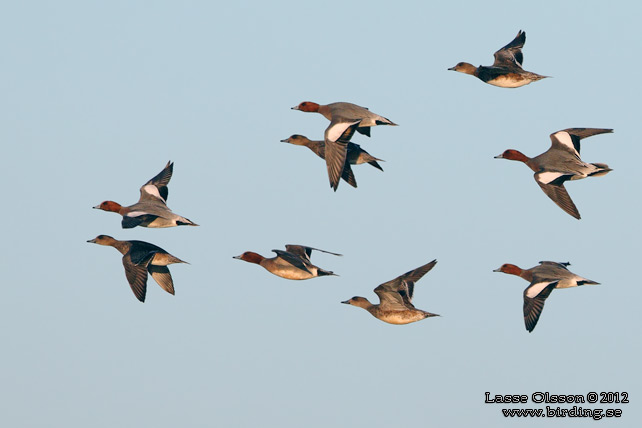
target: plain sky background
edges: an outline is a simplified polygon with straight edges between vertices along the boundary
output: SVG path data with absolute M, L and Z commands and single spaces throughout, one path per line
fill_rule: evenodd
M 0 422 L 7 427 L 191 427 L 588 426 L 641 426 L 640 328 L 641 284 L 636 273 L 640 257 L 640 61 L 639 2 L 570 1 L 566 2 L 301 2 L 195 2 L 9 2 L 0 6 L 0 102 L 4 223 L 0 259 L 4 286 L 0 307 Z M 307 149 L 278 142 L 296 132 L 320 140 L 328 123 L 322 116 L 289 110 L 305 99 L 323 104 L 349 100 L 399 123 L 399 127 L 374 127 L 371 139 L 356 134 L 353 141 L 384 161 L 384 173 L 366 165 L 354 167 L 359 189 L 342 182 L 336 194 L 330 190 L 324 163 Z M 606 176 L 568 183 L 567 188 L 584 218 L 578 222 L 552 203 L 540 190 L 526 166 L 492 157 L 511 147 L 533 156 L 549 149 L 551 133 L 569 127 L 614 127 L 615 133 L 583 140 L 583 160 L 606 163 L 615 170 Z M 619 420 L 504 419 L 500 405 L 484 404 L 485 391 L 498 394 L 629 392 L 629 405 L 584 404 L 589 408 L 622 408 Z M 170 296 L 149 279 L 146 304 L 137 302 L 127 283 L 118 252 L 85 242 L 99 234 L 151 242 L 192 264 L 171 266 L 177 296 Z M 119 215 L 90 209 L 105 199 L 134 204 L 140 186 L 160 171 L 169 159 L 176 162 L 167 205 L 201 227 L 121 230 Z M 383 324 L 361 309 L 338 303 L 358 294 L 375 301 L 374 287 L 436 258 L 439 264 L 417 284 L 414 305 L 443 316 L 404 326 Z M 553 292 L 532 335 L 525 331 L 522 314 L 523 279 L 491 271 L 507 261 L 528 269 L 541 260 L 570 261 L 572 271 L 603 284 Z M 524 69 L 552 77 L 515 90 L 492 87 L 473 77 L 446 70 L 461 61 L 490 66 L 495 51 L 512 40 L 520 28 L 526 31 Z M 250 249 L 266 256 L 291 242 L 343 253 L 343 258 L 315 252 L 311 261 L 340 275 L 299 282 L 286 280 L 231 257 Z M 545 408 L 531 403 L 512 407 Z

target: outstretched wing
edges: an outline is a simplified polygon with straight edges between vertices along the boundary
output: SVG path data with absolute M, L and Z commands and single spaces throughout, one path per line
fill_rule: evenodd
M 336 191 L 346 163 L 347 151 L 348 142 L 354 133 L 357 125 L 361 121 L 347 121 L 341 118 L 335 118 L 326 129 L 324 138 L 325 142 L 325 158 L 331 187 Z
M 134 294 L 139 301 L 144 302 L 146 294 L 146 286 L 148 274 L 147 273 L 147 266 L 153 255 L 153 253 L 149 253 L 145 259 L 136 262 L 132 261 L 131 253 L 127 253 L 122 259 L 127 279 Z
M 290 253 L 298 256 L 309 262 L 310 261 L 311 253 L 313 250 L 322 252 L 330 254 L 337 256 L 343 256 L 340 254 L 331 252 L 311 247 L 300 245 L 290 244 L 285 245 L 286 251 Z
M 590 128 L 569 128 L 567 129 L 558 131 L 550 135 L 552 143 L 551 147 L 557 149 L 565 150 L 570 152 L 577 156 L 578 160 L 580 157 L 580 140 L 595 135 L 606 133 L 612 133 L 614 129 Z
M 434 260 L 413 270 L 409 271 L 390 281 L 384 283 L 373 289 L 379 296 L 383 304 L 385 299 L 388 305 L 396 302 L 407 307 L 414 307 L 411 302 L 414 292 L 414 284 L 436 265 L 437 261 Z
M 545 301 L 560 281 L 554 281 L 550 282 L 541 282 L 533 283 L 524 290 L 524 304 L 523 308 L 525 325 L 528 331 L 532 332 L 536 325 L 543 309 Z
M 166 166 L 161 172 L 151 179 L 140 188 L 140 197 L 139 202 L 151 199 L 159 199 L 165 203 L 166 203 L 168 195 L 168 184 L 172 176 L 173 170 L 173 162 L 169 161 Z
M 523 62 L 523 55 L 521 50 L 525 42 L 525 32 L 520 30 L 515 38 L 511 42 L 493 54 L 495 59 L 493 66 L 496 67 L 506 66 L 507 64 L 518 65 L 521 69 Z
M 397 290 L 401 285 L 403 281 L 415 283 L 418 281 L 428 272 L 436 265 L 437 261 L 434 260 L 413 270 L 407 272 L 392 280 L 387 282 L 380 285 L 380 287 L 391 287 L 391 289 Z
M 386 310 L 401 311 L 408 309 L 408 308 L 404 302 L 404 299 L 398 290 L 385 284 L 382 284 L 375 288 L 374 291 L 378 296 L 380 300 L 380 304 L 379 306 L 382 310 Z
M 356 178 L 349 163 L 347 162 L 346 162 L 342 173 L 341 178 L 347 182 L 350 185 L 355 188 L 357 188 L 357 185 Z
M 161 288 L 162 288 L 167 292 L 173 295 L 175 294 L 172 277 L 170 272 L 167 266 L 161 266 L 149 264 L 148 267 L 148 271 Z
M 407 307 L 414 308 L 414 306 L 412 303 L 412 299 L 414 292 L 414 282 L 410 281 L 402 281 L 401 286 L 398 291 L 402 298 L 403 302 Z
M 580 219 L 580 213 L 570 197 L 563 184 L 566 180 L 570 179 L 571 175 L 565 175 L 557 173 L 547 172 L 541 172 L 534 175 L 537 183 L 548 197 L 567 213 L 576 219 Z M 560 175 L 549 182 L 551 175 L 557 175 Z

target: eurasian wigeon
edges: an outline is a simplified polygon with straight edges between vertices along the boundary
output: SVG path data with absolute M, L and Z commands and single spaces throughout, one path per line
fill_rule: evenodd
M 307 112 L 318 112 L 331 121 L 330 125 L 326 128 L 324 136 L 325 146 L 325 157 L 331 186 L 336 191 L 346 162 L 347 150 L 347 144 L 355 130 L 370 137 L 370 127 L 378 125 L 398 125 L 386 118 L 371 112 L 366 108 L 354 104 L 343 102 L 332 103 L 327 105 L 320 105 L 313 102 L 305 101 L 291 109 Z
M 484 82 L 495 86 L 507 88 L 517 88 L 547 77 L 523 70 L 522 66 L 523 60 L 523 55 L 521 50 L 525 42 L 525 32 L 520 30 L 514 40 L 496 52 L 494 55 L 495 60 L 492 66 L 482 66 L 476 67 L 471 64 L 465 62 L 461 62 L 447 70 L 451 70 L 475 76 Z
M 339 254 L 306 246 L 296 245 L 285 245 L 286 251 L 273 249 L 277 256 L 270 258 L 266 258 L 254 252 L 249 251 L 232 258 L 252 263 L 258 264 L 273 274 L 280 277 L 293 280 L 304 280 L 320 276 L 337 275 L 330 271 L 325 270 L 316 266 L 311 263 L 310 258 L 312 250 L 323 252 L 337 256 L 342 256 Z
M 551 147 L 545 152 L 533 158 L 528 157 L 516 150 L 509 149 L 494 158 L 506 159 L 520 161 L 524 163 L 535 172 L 534 177 L 536 181 L 547 196 L 566 212 L 575 218 L 580 220 L 580 215 L 578 210 L 565 189 L 564 183 L 569 180 L 577 180 L 592 176 L 602 176 L 613 170 L 604 163 L 584 163 L 580 157 L 580 140 L 594 135 L 613 132 L 613 129 L 581 128 L 570 128 L 550 134 L 552 142 Z
M 166 265 L 177 263 L 187 263 L 170 254 L 161 248 L 155 245 L 146 242 L 134 240 L 128 241 L 119 241 L 110 236 L 104 235 L 100 235 L 95 238 L 86 242 L 113 247 L 123 254 L 122 262 L 124 266 L 127 279 L 133 292 L 139 301 L 144 302 L 146 295 L 146 289 L 148 274 L 149 272 L 152 277 L 164 290 L 173 295 L 175 294 L 172 277 Z
M 356 143 L 347 142 L 347 154 L 341 177 L 353 187 L 357 187 L 356 179 L 350 165 L 355 165 L 367 163 L 380 170 L 384 171 L 377 161 L 383 161 L 384 160 L 373 157 Z M 313 152 L 321 158 L 325 160 L 325 141 L 317 140 L 313 141 L 302 135 L 294 134 L 288 138 L 280 141 L 309 148 Z
M 373 316 L 387 323 L 399 325 L 406 324 L 422 320 L 426 318 L 440 315 L 427 312 L 416 308 L 412 303 L 415 282 L 419 281 L 422 277 L 436 265 L 437 261 L 434 260 L 429 263 L 406 273 L 392 280 L 380 285 L 374 289 L 380 300 L 380 304 L 376 305 L 371 303 L 364 297 L 356 296 L 342 303 L 360 307 L 367 310 Z
M 117 203 L 112 201 L 106 201 L 92 208 L 119 213 L 123 216 L 122 223 L 122 228 L 133 228 L 137 226 L 153 228 L 161 228 L 185 225 L 194 226 L 199 226 L 188 219 L 174 213 L 167 207 L 166 202 L 168 195 L 168 184 L 172 176 L 174 163 L 170 161 L 161 172 L 146 183 L 140 189 L 140 197 L 137 203 L 127 207 L 124 207 Z
M 531 283 L 524 291 L 524 304 L 523 309 L 525 326 L 528 331 L 532 332 L 537 323 L 544 306 L 545 301 L 548 297 L 554 288 L 569 288 L 589 284 L 596 285 L 600 283 L 579 276 L 569 271 L 567 267 L 570 263 L 561 263 L 549 261 L 541 261 L 539 265 L 529 269 L 524 270 L 513 264 L 504 264 L 493 272 L 501 272 L 518 276 Z

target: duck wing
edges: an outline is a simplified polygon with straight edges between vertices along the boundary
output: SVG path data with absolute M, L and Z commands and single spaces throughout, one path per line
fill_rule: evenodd
M 566 181 L 572 177 L 572 175 L 552 172 L 539 172 L 534 175 L 536 181 L 540 187 L 548 197 L 567 213 L 578 220 L 581 218 L 578 210 L 570 197 L 563 184 Z M 553 177 L 557 175 L 557 179 Z M 552 177 L 553 179 L 549 181 Z
M 412 299 L 414 292 L 414 287 L 415 283 L 411 281 L 402 281 L 401 286 L 398 291 L 402 298 L 404 305 L 411 308 L 415 308 L 412 303 Z
M 307 268 L 306 264 L 310 264 L 309 258 L 303 258 L 296 254 L 286 251 L 273 249 L 272 251 L 276 253 L 278 257 L 294 266 L 299 269 L 307 272 L 311 274 L 313 273 Z
M 523 310 L 526 329 L 530 332 L 532 332 L 536 325 L 543 309 L 545 301 L 548 297 L 554 288 L 558 285 L 559 281 L 552 281 L 534 282 L 524 290 L 524 303 Z
M 551 141 L 552 141 L 551 148 L 561 150 L 567 151 L 575 155 L 579 160 L 580 156 L 580 141 L 584 138 L 605 133 L 612 133 L 614 129 L 590 128 L 570 128 L 558 131 L 550 135 Z
M 144 223 L 148 224 L 154 221 L 159 216 L 151 214 L 147 214 L 140 212 L 141 213 L 136 213 L 137 215 L 132 216 L 131 213 L 124 215 L 121 221 L 121 225 L 123 229 L 127 229 L 136 227 Z
M 373 290 L 378 296 L 380 300 L 379 307 L 383 310 L 402 311 L 408 309 L 401 294 L 395 289 L 385 284 L 381 284 Z
M 151 179 L 140 188 L 140 197 L 139 202 L 141 202 L 152 199 L 160 200 L 164 203 L 166 203 L 168 195 L 168 185 L 173 173 L 173 162 L 169 161 L 165 167 L 161 172 Z
M 379 285 L 374 291 L 378 294 L 383 304 L 383 299 L 381 294 L 385 294 L 384 298 L 390 301 L 401 302 L 403 306 L 414 308 L 411 302 L 414 294 L 414 287 L 416 282 L 418 281 L 429 271 L 436 265 L 437 261 L 434 260 L 413 270 L 407 272 L 392 280 Z
M 291 244 L 287 244 L 285 247 L 287 252 L 298 256 L 309 262 L 310 262 L 311 253 L 313 250 L 330 254 L 337 256 L 342 256 L 342 254 L 335 253 L 311 247 L 300 245 Z
M 131 244 L 129 252 L 130 257 L 133 263 L 137 265 L 139 264 L 143 264 L 149 261 L 148 259 L 157 253 L 168 253 L 160 247 L 143 241 L 133 240 L 128 242 Z
M 509 43 L 496 52 L 494 54 L 495 61 L 494 62 L 493 67 L 500 67 L 508 65 L 515 65 L 521 68 L 523 63 L 523 55 L 521 50 L 525 42 L 525 32 L 520 30 L 515 38 Z
M 544 261 L 539 261 L 540 265 L 550 266 L 554 266 L 568 270 L 567 266 L 571 266 L 570 262 L 564 262 Z
M 356 178 L 349 163 L 347 162 L 346 162 L 342 173 L 341 178 L 347 182 L 350 185 L 355 188 L 357 188 L 357 185 Z
M 349 121 L 339 117 L 334 117 L 325 132 L 324 138 L 325 146 L 325 158 L 331 187 L 336 191 L 346 163 L 347 151 L 348 143 L 355 131 L 356 127 L 360 120 L 354 121 Z
M 148 274 L 147 267 L 154 254 L 150 252 L 144 260 L 133 261 L 131 252 L 128 252 L 122 259 L 127 279 L 134 294 L 139 301 L 144 302 L 146 294 L 146 286 Z
M 414 283 L 418 281 L 428 272 L 436 265 L 437 261 L 434 260 L 413 270 L 407 272 L 394 279 L 383 284 L 379 287 L 383 286 L 390 287 L 395 290 L 399 289 L 404 281 Z M 410 298 L 412 298 L 412 294 L 411 292 Z
M 157 282 L 159 286 L 169 293 L 173 295 L 175 294 L 172 277 L 170 272 L 167 266 L 161 266 L 149 264 L 147 270 L 151 275 L 153 279 Z

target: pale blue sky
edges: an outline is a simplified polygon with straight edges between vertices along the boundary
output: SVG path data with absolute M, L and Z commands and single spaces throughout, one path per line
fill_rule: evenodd
M 501 416 L 501 405 L 484 404 L 484 394 L 629 392 L 630 405 L 600 405 L 624 410 L 620 420 L 600 420 L 600 426 L 633 427 L 642 423 L 638 301 L 642 294 L 636 269 L 640 254 L 639 98 L 640 6 L 635 2 L 439 2 L 183 2 L 17 2 L 0 6 L 2 57 L 0 76 L 5 224 L 0 257 L 5 288 L 0 304 L 2 355 L 0 373 L 0 420 L 3 426 L 127 427 L 226 426 L 302 427 L 467 426 L 583 426 L 593 421 L 560 419 L 512 421 Z M 289 110 L 304 99 L 321 103 L 347 101 L 365 106 L 401 125 L 374 128 L 370 139 L 357 134 L 353 140 L 384 161 L 384 173 L 368 166 L 354 166 L 358 190 L 341 183 L 336 194 L 330 190 L 323 162 L 306 149 L 278 142 L 296 132 L 319 140 L 328 122 L 321 116 Z M 509 147 L 533 157 L 550 147 L 549 133 L 569 127 L 606 127 L 616 132 L 582 141 L 583 160 L 608 164 L 614 171 L 606 176 L 568 183 L 567 188 L 584 218 L 577 222 L 547 199 L 525 165 L 492 158 Z M 146 304 L 136 301 L 126 281 L 118 252 L 85 242 L 99 234 L 149 241 L 192 264 L 171 266 L 177 296 L 169 296 L 150 279 Z M 161 170 L 168 160 L 176 161 L 168 202 L 174 211 L 202 225 L 195 228 L 121 230 L 119 216 L 90 208 L 108 198 L 128 205 L 138 200 L 138 187 Z M 376 301 L 375 286 L 436 258 L 439 264 L 417 284 L 415 306 L 443 316 L 404 326 L 386 325 L 362 310 L 338 303 L 357 294 Z M 533 334 L 525 332 L 522 316 L 524 280 L 491 271 L 507 261 L 528 269 L 541 260 L 571 261 L 571 270 L 603 285 L 554 291 Z M 461 61 L 490 66 L 493 52 L 513 39 L 520 29 L 527 31 L 523 68 L 554 77 L 514 90 L 493 87 L 471 77 L 446 70 Z M 250 249 L 267 256 L 287 243 L 303 244 L 345 254 L 342 258 L 315 252 L 313 262 L 340 275 L 299 282 L 285 280 L 231 257 Z

